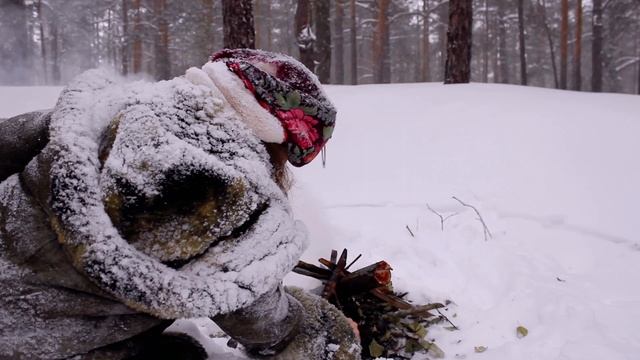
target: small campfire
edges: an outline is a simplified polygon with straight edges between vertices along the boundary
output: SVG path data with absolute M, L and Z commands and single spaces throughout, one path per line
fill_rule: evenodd
M 433 324 L 447 322 L 454 328 L 456 327 L 438 310 L 446 305 L 435 303 L 417 306 L 410 303 L 404 299 L 407 293 L 400 294 L 393 291 L 391 277 L 391 266 L 383 260 L 354 271 L 349 270 L 360 257 L 360 255 L 347 265 L 347 250 L 344 249 L 339 258 L 337 250 L 332 250 L 330 259 L 320 258 L 319 262 L 323 267 L 300 261 L 293 271 L 300 274 L 321 280 L 324 285 L 322 296 L 357 323 L 361 338 L 363 359 L 382 357 L 398 359 L 409 359 L 417 352 L 427 353 L 434 358 L 443 357 L 444 353 L 431 341 L 427 340 L 427 328 Z

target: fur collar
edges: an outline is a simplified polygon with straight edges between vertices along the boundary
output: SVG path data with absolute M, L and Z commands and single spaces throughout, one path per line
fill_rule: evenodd
M 192 83 L 218 89 L 224 97 L 239 114 L 241 119 L 256 135 L 261 140 L 268 143 L 283 143 L 285 139 L 285 132 L 278 119 L 260 105 L 256 100 L 253 94 L 247 89 L 239 78 L 229 70 L 223 62 L 210 62 L 204 65 L 202 69 L 194 68 L 190 68 L 187 72 L 185 76 Z

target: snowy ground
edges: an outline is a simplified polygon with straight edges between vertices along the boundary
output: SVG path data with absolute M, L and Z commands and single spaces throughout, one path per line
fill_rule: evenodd
M 640 203 L 640 97 L 634 96 L 567 92 L 514 86 L 476 84 L 446 87 L 438 84 L 328 87 L 339 110 L 338 128 L 329 144 L 327 166 L 323 169 L 319 160 L 304 168 L 294 170 L 297 182 L 292 194 L 298 216 L 307 222 L 314 240 L 304 259 L 311 262 L 329 255 L 330 249 L 348 248 L 353 256 L 362 253 L 361 266 L 383 259 L 392 264 L 395 288 L 410 291 L 410 298 L 418 303 L 450 299 L 454 304 L 447 313 L 461 331 L 433 329 L 429 334 L 451 359 L 639 359 L 640 353 L 640 219 L 637 214 Z M 0 88 L 0 117 L 5 117 L 25 111 L 52 106 L 59 88 Z M 208 344 L 212 359 L 239 359 L 242 355 L 224 347 L 224 340 L 214 339 Z M 180 323 L 179 327 L 202 332 L 203 340 L 215 330 L 202 321 Z M 478 208 L 491 234 L 486 236 L 473 210 L 454 200 L 453 196 Z M 286 282 L 310 287 L 319 285 L 315 282 L 292 274 Z M 515 327 L 526 326 L 530 335 L 519 340 Z M 476 346 L 488 347 L 484 353 L 473 353 Z M 436 212 L 447 218 L 443 227 Z

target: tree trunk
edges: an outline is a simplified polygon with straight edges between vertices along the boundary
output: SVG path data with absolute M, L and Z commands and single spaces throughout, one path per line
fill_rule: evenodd
M 113 35 L 113 28 L 112 13 L 111 9 L 107 9 L 107 20 L 106 43 L 106 52 L 108 61 L 111 66 L 115 66 L 115 59 L 113 55 L 113 47 L 114 49 L 113 42 L 114 44 Z
M 430 74 L 430 41 L 429 37 L 430 33 L 430 28 L 429 19 L 430 17 L 429 0 L 423 0 L 422 13 L 422 43 L 421 66 L 421 81 L 426 82 L 431 81 Z
M 142 71 L 142 55 L 143 57 L 142 48 L 142 25 L 141 0 L 133 0 L 134 20 L 134 37 L 132 53 L 133 61 L 133 73 L 137 74 Z
M 386 24 L 384 34 L 383 44 L 384 44 L 383 48 L 382 71 L 382 83 L 391 83 L 391 48 L 390 33 L 389 12 L 389 8 L 387 8 L 386 15 Z
M 42 63 L 43 75 L 43 83 L 48 85 L 48 64 L 46 44 L 46 37 L 44 27 L 44 21 L 45 23 L 44 16 L 42 6 L 42 0 L 38 0 L 36 3 L 36 8 L 38 20 L 41 50 Z
M 331 38 L 330 15 L 330 1 L 326 0 L 314 0 L 315 16 L 315 21 L 317 38 L 315 59 L 317 63 L 317 74 L 320 82 L 325 84 L 330 83 L 331 77 Z
M 484 28 L 483 53 L 483 82 L 488 84 L 489 64 L 489 41 L 490 37 L 489 32 L 489 13 L 488 0 L 484 0 Z
M 300 57 L 300 61 L 308 68 L 313 71 L 315 70 L 314 55 L 315 42 L 316 38 L 312 26 L 312 10 L 310 0 L 298 0 L 295 18 L 295 29 Z
M 59 29 L 58 18 L 54 17 L 51 22 L 51 27 L 52 37 L 51 41 L 52 47 L 52 78 L 53 84 L 58 85 L 61 83 L 61 71 L 59 57 Z
M 568 0 L 561 0 L 561 23 L 560 46 L 560 89 L 567 89 L 567 85 L 568 55 L 568 13 L 569 11 Z
M 499 72 L 499 83 L 508 83 L 510 82 L 508 61 L 507 56 L 507 38 L 506 17 L 504 0 L 498 0 L 498 34 L 499 42 L 498 46 Z
M 380 83 L 389 82 L 389 80 L 385 79 L 385 58 L 388 51 L 389 44 L 388 43 L 389 38 L 388 33 L 389 29 L 388 18 L 388 11 L 390 0 L 377 0 L 377 24 L 374 32 L 373 45 L 373 77 L 374 83 Z
M 255 48 L 255 32 L 253 15 L 252 0 L 222 0 L 224 33 L 224 47 L 232 49 L 235 48 Z
M 202 0 L 205 12 L 204 17 L 204 26 L 205 44 L 203 44 L 206 56 L 210 56 L 214 50 L 215 29 L 214 14 L 214 0 Z
M 94 67 L 98 65 L 100 61 L 101 51 L 102 50 L 101 45 L 100 27 L 101 17 L 101 13 L 100 16 L 96 10 L 92 15 L 93 31 L 93 36 L 91 42 L 91 66 Z
M 519 42 L 520 64 L 520 76 L 521 84 L 526 86 L 528 82 L 527 75 L 526 51 L 525 36 L 524 11 L 523 7 L 524 7 L 523 0 L 518 0 L 518 12 L 519 34 Z
M 558 73 L 556 64 L 555 51 L 552 35 L 547 21 L 546 14 L 546 0 L 542 0 L 538 5 L 539 5 L 541 20 L 546 33 L 549 47 L 554 80 L 555 88 L 559 88 L 559 84 Z
M 602 14 L 603 16 L 602 0 L 593 0 L 593 9 L 592 26 L 593 30 L 592 56 L 592 92 L 601 92 L 602 88 L 603 66 L 602 61 L 603 31 Z
M 34 80 L 33 46 L 32 48 L 33 41 L 29 30 L 30 28 L 28 19 L 32 16 L 33 8 L 25 4 L 23 0 L 3 0 L 0 4 L 0 32 L 2 40 L 0 43 L 0 78 L 5 85 L 23 85 L 27 84 L 32 85 Z
M 358 85 L 357 53 L 357 29 L 356 6 L 356 0 L 350 0 L 350 15 L 351 19 L 350 26 L 351 60 L 350 58 L 351 72 L 351 85 Z
M 262 8 L 263 4 L 261 0 L 254 0 L 253 6 L 254 26 L 255 45 L 256 49 L 263 49 L 262 41 L 261 37 L 263 36 L 264 22 L 264 16 L 262 13 Z
M 493 35 L 492 40 L 492 47 L 493 51 L 492 56 L 493 80 L 492 78 L 493 83 L 500 83 L 500 77 L 499 48 L 499 32 L 498 30 L 499 26 L 499 22 L 497 13 L 492 22 L 492 31 Z
M 292 55 L 296 53 L 296 49 L 298 49 L 298 43 L 297 41 L 298 37 L 298 33 L 296 32 L 296 28 L 297 2 L 300 0 L 289 0 L 290 7 L 293 7 L 296 3 L 296 12 L 294 15 L 294 21 L 287 21 L 286 32 L 292 36 L 290 38 L 288 35 L 287 40 L 284 45 L 280 45 L 282 41 L 277 41 L 279 48 L 286 49 L 287 53 Z M 286 14 L 290 15 L 290 12 Z
M 447 58 L 445 66 L 445 84 L 466 83 L 470 82 L 471 68 L 472 22 L 472 0 L 451 0 L 449 3 L 449 24 L 447 36 Z
M 109 10 L 109 20 L 110 24 L 109 28 L 110 34 L 109 42 L 111 62 L 113 68 L 115 69 L 118 64 L 119 64 L 118 59 L 118 48 L 114 39 L 122 39 L 119 36 L 118 31 L 116 27 L 116 15 L 115 10 L 111 9 L 113 10 Z
M 337 84 L 344 84 L 344 35 L 344 5 L 341 0 L 336 0 L 335 3 L 335 42 L 334 40 L 335 57 L 336 62 L 335 67 L 335 76 Z
M 442 81 L 444 81 L 444 76 L 446 63 L 447 53 L 447 34 L 449 15 L 449 6 L 441 6 L 439 12 L 439 17 L 441 22 L 440 26 L 439 41 L 440 52 L 439 61 L 439 69 L 438 73 L 439 77 L 442 76 Z
M 129 0 L 122 0 L 122 36 L 123 40 L 121 50 L 122 74 L 126 76 L 129 70 L 129 46 L 128 48 L 130 38 L 129 29 L 128 13 L 129 7 Z
M 171 76 L 171 68 L 169 49 L 169 28 L 166 16 L 166 0 L 154 0 L 154 10 L 157 30 L 154 37 L 154 47 L 156 71 L 156 80 L 168 80 Z
M 270 31 L 272 28 L 272 8 L 271 10 L 272 2 L 268 1 L 266 5 L 266 19 L 267 29 L 269 29 L 269 31 L 267 31 L 267 38 L 265 48 L 269 51 L 271 51 L 272 47 L 273 40 L 272 39 L 272 31 Z
M 582 64 L 581 60 L 582 52 L 582 44 L 583 22 L 583 7 L 582 0 L 577 0 L 576 9 L 576 29 L 574 55 L 573 78 L 574 90 L 580 91 L 582 87 Z

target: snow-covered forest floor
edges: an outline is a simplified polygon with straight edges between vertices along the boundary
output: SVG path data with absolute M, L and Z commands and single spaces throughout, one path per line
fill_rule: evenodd
M 501 85 L 472 85 L 409 84 L 405 85 L 331 86 L 327 90 L 339 109 L 337 129 L 328 147 L 326 169 L 319 160 L 306 167 L 293 170 L 296 182 L 291 195 L 297 215 L 309 225 L 313 243 L 303 257 L 309 263 L 328 256 L 331 249 L 348 248 L 352 256 L 362 253 L 361 266 L 383 259 L 392 264 L 395 289 L 410 292 L 409 298 L 417 303 L 452 300 L 446 313 L 460 331 L 432 328 L 428 334 L 451 359 L 637 359 L 640 353 L 640 202 L 640 98 L 636 96 L 581 93 Z M 59 88 L 0 88 L 0 118 L 54 105 Z M 213 359 L 239 359 L 242 354 L 224 346 L 226 340 L 208 337 L 217 333 L 203 320 L 177 324 L 188 332 L 201 331 Z M 310 288 L 320 285 L 316 281 L 291 274 L 286 282 Z M 485 232 L 473 209 L 463 205 L 452 197 L 477 208 L 489 231 Z M 515 335 L 517 326 L 525 326 L 530 333 L 522 339 Z M 473 351 L 479 345 L 488 348 L 480 354 Z

